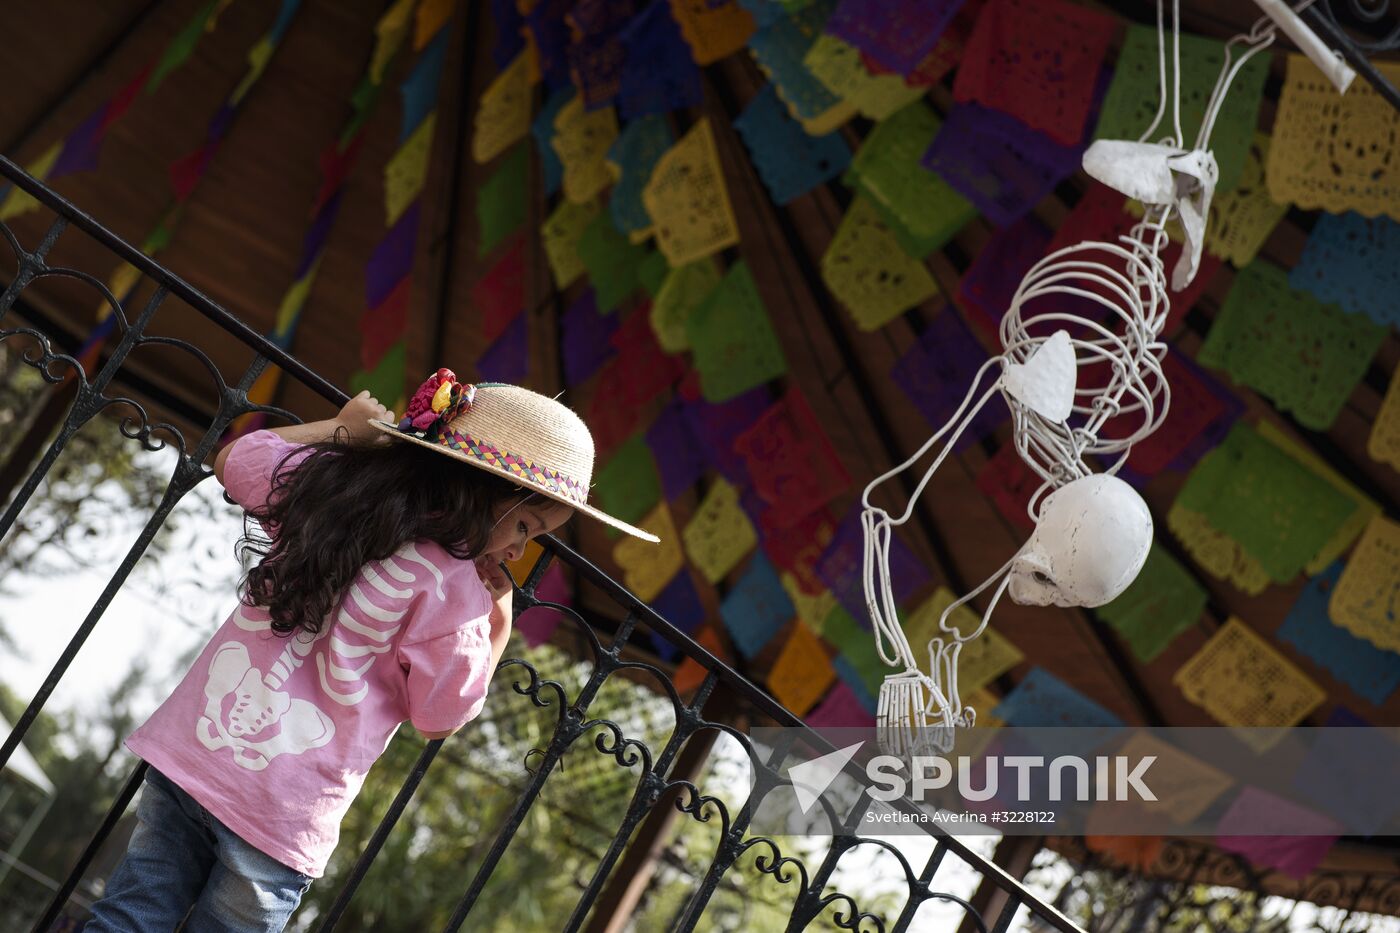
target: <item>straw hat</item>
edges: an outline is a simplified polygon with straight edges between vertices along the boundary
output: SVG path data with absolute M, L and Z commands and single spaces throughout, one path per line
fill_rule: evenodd
M 373 420 L 369 423 L 394 439 L 417 444 L 499 475 L 531 491 L 560 502 L 635 537 L 654 543 L 660 539 L 587 504 L 594 458 L 594 444 L 587 426 L 571 409 L 556 400 L 521 387 L 498 383 L 458 384 L 450 370 L 440 370 L 419 387 L 399 425 Z

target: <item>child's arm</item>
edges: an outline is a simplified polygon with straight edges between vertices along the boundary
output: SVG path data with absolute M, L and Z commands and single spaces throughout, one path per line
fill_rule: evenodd
M 371 418 L 391 423 L 395 421 L 394 413 L 384 407 L 365 389 L 346 403 L 335 418 L 303 424 L 289 425 L 269 429 L 275 434 L 292 443 L 307 444 L 336 439 L 341 428 L 347 432 L 345 439 L 354 441 L 369 442 L 380 440 L 384 435 L 367 423 Z M 234 445 L 229 443 L 219 451 L 214 463 L 214 471 L 217 479 L 222 485 L 224 466 L 229 452 Z
M 496 563 L 483 559 L 476 564 L 480 577 L 493 596 L 493 605 L 489 617 L 491 649 L 491 668 L 493 673 L 502 656 L 512 628 L 513 612 L 513 587 L 509 577 Z M 431 740 L 448 738 L 458 730 L 443 732 L 422 732 L 424 736 Z

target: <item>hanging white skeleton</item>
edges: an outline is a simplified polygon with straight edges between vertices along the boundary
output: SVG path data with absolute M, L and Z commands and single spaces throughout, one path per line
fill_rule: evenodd
M 1185 244 L 1169 281 L 1173 290 L 1183 290 L 1197 273 L 1218 170 L 1209 146 L 1212 129 L 1232 80 L 1246 61 L 1273 42 L 1276 24 L 1261 19 L 1248 34 L 1232 39 L 1192 148 L 1186 148 L 1180 120 L 1179 3 L 1173 0 L 1172 29 L 1165 29 L 1163 0 L 1158 1 L 1160 99 L 1155 120 L 1138 141 L 1098 140 L 1084 153 L 1083 166 L 1088 175 L 1143 204 L 1143 219 L 1116 243 L 1089 241 L 1055 251 L 1033 266 L 1021 282 L 999 326 L 1003 353 L 981 366 L 960 408 L 911 458 L 869 483 L 863 494 L 864 591 L 880 656 L 893 669 L 880 689 L 877 722 L 882 745 L 895 753 L 951 747 L 956 728 L 975 725 L 977 711 L 962 704 L 956 681 L 961 646 L 980 635 L 1004 592 L 1019 604 L 1098 608 L 1122 593 L 1140 572 L 1154 537 L 1151 513 L 1137 492 L 1116 476 L 1133 446 L 1162 425 L 1171 395 L 1160 365 L 1167 346 L 1160 340 L 1170 302 L 1162 254 L 1168 242 L 1167 225 L 1177 219 Z M 1000 396 L 1011 410 L 1015 451 L 1042 482 L 1028 507 L 1036 528 L 1024 546 L 991 577 L 950 605 L 939 618 L 939 635 L 928 641 L 926 674 L 899 624 L 889 571 L 889 545 L 893 529 L 909 520 L 918 499 L 961 434 L 993 396 Z M 1280 0 L 1257 0 L 1264 11 L 1312 56 L 1342 91 L 1350 80 L 1350 70 L 1323 47 Z M 921 460 L 942 442 L 902 512 L 894 516 L 870 502 L 875 489 Z M 951 613 L 995 585 L 979 625 L 969 633 L 948 625 Z M 1041 300 L 1058 294 L 1097 304 L 1098 317 L 1082 316 Z M 1169 112 L 1171 132 L 1150 141 Z M 1108 420 L 1114 420 L 1113 438 L 1099 436 Z

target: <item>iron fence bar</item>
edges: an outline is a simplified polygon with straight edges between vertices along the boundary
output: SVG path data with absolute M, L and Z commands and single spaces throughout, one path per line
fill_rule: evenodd
M 186 452 L 182 441 L 175 469 L 158 505 L 38 690 L 0 748 L 0 769 L 8 761 L 122 585 L 174 507 L 187 492 L 210 474 L 203 465 L 203 461 L 236 413 L 228 411 L 225 403 L 221 402 L 221 413 L 202 438 L 192 454 Z M 265 358 L 257 357 L 248 369 L 239 385 L 239 392 L 245 392 L 267 363 Z M 46 457 L 45 471 L 51 466 L 52 458 Z M 26 488 L 34 481 L 32 474 Z
M 1022 903 L 1020 898 L 1015 893 L 1008 893 L 1008 898 L 991 933 L 1007 933 Z
M 349 878 L 342 886 L 326 916 L 317 927 L 317 932 L 333 930 L 349 904 L 359 886 L 418 787 L 445 740 L 436 739 L 428 742 L 375 831 L 365 849 L 357 860 Z
M 909 898 L 892 929 L 892 933 L 905 933 L 924 903 L 930 899 L 929 887 L 948 850 L 946 845 L 940 840 L 926 861 L 925 866 L 919 877 L 920 889 L 911 889 Z
M 1356 42 L 1340 29 L 1329 13 L 1318 8 L 1324 3 L 1314 3 L 1303 10 L 1302 15 L 1308 19 L 1309 24 L 1322 40 L 1340 52 L 1350 65 L 1371 84 L 1373 88 L 1395 108 L 1400 112 L 1400 92 L 1373 64 Z
M 140 250 L 130 245 L 86 213 L 31 176 L 9 158 L 0 154 L 0 175 L 10 179 L 14 184 L 157 283 L 254 351 L 268 359 L 334 404 L 343 404 L 348 398 L 347 394 L 304 364 Z
M 20 248 L 6 225 L 0 222 L 0 232 L 8 239 L 18 255 L 18 270 L 15 278 L 0 295 L 0 320 L 2 320 L 20 294 L 46 266 L 43 261 L 48 252 L 55 244 L 67 225 L 67 220 L 61 215 L 50 225 L 36 250 L 31 253 Z
M 45 933 L 53 926 L 64 906 L 129 805 L 140 787 L 149 767 L 143 760 L 133 771 L 114 801 L 102 823 L 85 848 L 79 859 L 63 883 L 54 894 L 41 918 L 32 929 L 32 933 Z

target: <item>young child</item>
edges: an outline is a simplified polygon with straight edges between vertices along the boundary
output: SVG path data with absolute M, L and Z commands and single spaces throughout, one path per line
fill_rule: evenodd
M 221 450 L 214 472 L 231 497 L 261 525 L 263 536 L 245 530 L 242 546 L 259 560 L 246 576 L 239 602 L 174 693 L 125 743 L 150 766 L 137 808 L 138 826 L 86 929 L 103 933 L 185 930 L 280 931 L 336 846 L 340 823 L 371 767 L 404 720 L 430 738 L 445 738 L 479 714 L 512 623 L 512 586 L 500 563 L 519 559 L 530 539 L 554 531 L 577 510 L 648 541 L 656 538 L 587 505 L 595 448 L 585 424 L 564 405 L 526 389 L 502 384 L 461 385 L 443 368 L 418 388 L 401 422 L 363 391 L 332 420 L 250 433 Z

